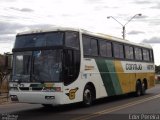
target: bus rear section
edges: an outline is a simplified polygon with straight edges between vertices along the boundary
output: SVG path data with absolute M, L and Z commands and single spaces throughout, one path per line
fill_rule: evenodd
M 146 45 L 133 43 L 126 40 L 122 40 L 117 38 L 112 38 L 107 36 L 84 33 L 82 36 L 83 45 L 83 49 L 84 63 L 87 68 L 85 72 L 90 82 L 93 82 L 96 92 L 96 98 L 100 98 L 104 97 L 124 94 L 134 92 L 136 96 L 139 96 L 145 94 L 146 90 L 150 88 L 154 87 L 155 83 L 154 81 L 155 70 L 152 46 Z M 93 76 L 92 78 L 90 77 Z

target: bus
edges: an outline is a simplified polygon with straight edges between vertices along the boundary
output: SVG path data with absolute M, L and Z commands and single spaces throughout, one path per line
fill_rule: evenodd
M 13 53 L 13 63 L 12 76 L 9 84 L 10 88 L 9 93 L 12 101 L 26 103 L 41 104 L 45 106 L 52 105 L 50 106 L 82 102 L 84 105 L 89 106 L 97 99 L 106 97 L 131 93 L 135 93 L 136 96 L 144 95 L 147 89 L 154 87 L 155 83 L 155 70 L 153 50 L 150 45 L 140 44 L 135 43 L 115 37 L 103 34 L 91 32 L 81 29 L 61 27 L 56 27 L 51 29 L 46 29 L 36 30 L 19 33 L 17 34 L 14 46 L 12 51 Z

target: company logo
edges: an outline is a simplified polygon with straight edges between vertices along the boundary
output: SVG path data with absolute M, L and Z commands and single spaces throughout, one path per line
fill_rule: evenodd
M 94 66 L 89 66 L 85 65 L 85 70 L 93 70 L 94 68 Z
M 69 97 L 70 101 L 71 100 L 75 99 L 76 93 L 75 95 L 76 91 L 80 88 L 76 87 L 78 88 L 72 89 L 69 91 L 70 92 L 65 94 Z
M 126 64 L 126 70 L 142 70 L 142 65 L 140 64 Z

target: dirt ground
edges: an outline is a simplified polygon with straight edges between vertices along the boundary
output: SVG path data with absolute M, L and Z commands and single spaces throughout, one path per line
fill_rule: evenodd
M 10 99 L 8 95 L 8 93 L 1 93 L 0 96 L 0 105 L 5 104 L 6 104 L 10 103 Z

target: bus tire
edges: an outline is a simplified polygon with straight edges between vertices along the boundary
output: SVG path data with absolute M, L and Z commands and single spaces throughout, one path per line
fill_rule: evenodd
M 142 95 L 142 86 L 140 82 L 141 81 L 137 81 L 136 85 L 136 89 L 135 96 L 138 97 Z
M 53 105 L 51 104 L 42 104 L 43 107 L 48 108 L 53 108 Z
M 141 95 L 145 95 L 146 93 L 146 85 L 143 81 L 142 86 L 142 90 Z
M 90 86 L 88 85 L 87 85 L 84 90 L 83 95 L 83 105 L 86 107 L 91 106 L 93 102 L 93 92 Z

